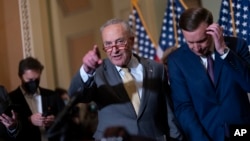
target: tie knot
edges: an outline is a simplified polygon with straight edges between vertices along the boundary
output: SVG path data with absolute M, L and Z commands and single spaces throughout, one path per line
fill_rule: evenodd
M 129 73 L 130 71 L 130 69 L 126 67 L 125 68 L 121 68 L 121 70 L 125 73 Z
M 213 62 L 214 61 L 211 54 L 206 56 L 208 63 L 211 62 Z
M 133 81 L 133 77 L 129 70 L 129 68 L 124 68 L 120 69 L 123 71 L 123 82 L 126 82 L 124 83 L 128 82 Z
M 210 58 L 213 53 L 212 51 L 208 51 L 205 55 L 207 57 L 209 57 L 210 55 Z

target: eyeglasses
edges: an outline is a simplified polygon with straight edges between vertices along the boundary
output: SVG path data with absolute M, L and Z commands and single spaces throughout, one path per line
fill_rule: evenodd
M 105 42 L 104 45 L 103 49 L 104 51 L 109 53 L 112 52 L 113 48 L 114 47 L 119 50 L 125 49 L 127 44 L 127 40 L 121 39 L 117 39 L 119 40 L 114 41 L 114 45 L 113 42 Z

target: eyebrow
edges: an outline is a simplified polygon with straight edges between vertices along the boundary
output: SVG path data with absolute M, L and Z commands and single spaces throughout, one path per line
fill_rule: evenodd
M 121 38 L 123 37 L 119 38 L 114 41 L 106 41 L 103 43 L 109 43 L 116 42 L 120 40 L 125 40 L 125 38 Z
M 206 37 L 198 41 L 194 42 L 188 41 L 190 43 L 201 43 L 207 40 L 208 37 Z

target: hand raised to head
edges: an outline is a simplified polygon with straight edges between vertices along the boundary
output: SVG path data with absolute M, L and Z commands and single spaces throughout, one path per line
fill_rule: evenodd
M 92 74 L 95 70 L 98 66 L 99 67 L 102 62 L 102 61 L 101 57 L 100 52 L 97 45 L 94 45 L 93 49 L 89 51 L 88 52 L 83 58 L 82 63 L 83 61 L 83 67 L 86 73 Z
M 216 49 L 218 53 L 223 54 L 224 50 L 226 46 L 223 35 L 223 28 L 218 25 L 217 23 L 215 23 L 211 24 L 207 29 L 207 32 L 206 33 L 212 36 L 214 41 L 215 46 L 215 50 Z

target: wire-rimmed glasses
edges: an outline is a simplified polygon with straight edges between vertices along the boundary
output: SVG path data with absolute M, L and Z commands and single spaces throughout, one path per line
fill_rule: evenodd
M 118 49 L 121 50 L 126 48 L 127 42 L 127 40 L 123 39 L 119 39 L 113 42 L 106 42 L 102 45 L 104 46 L 103 49 L 104 51 L 108 53 L 112 52 L 114 46 L 117 50 Z

